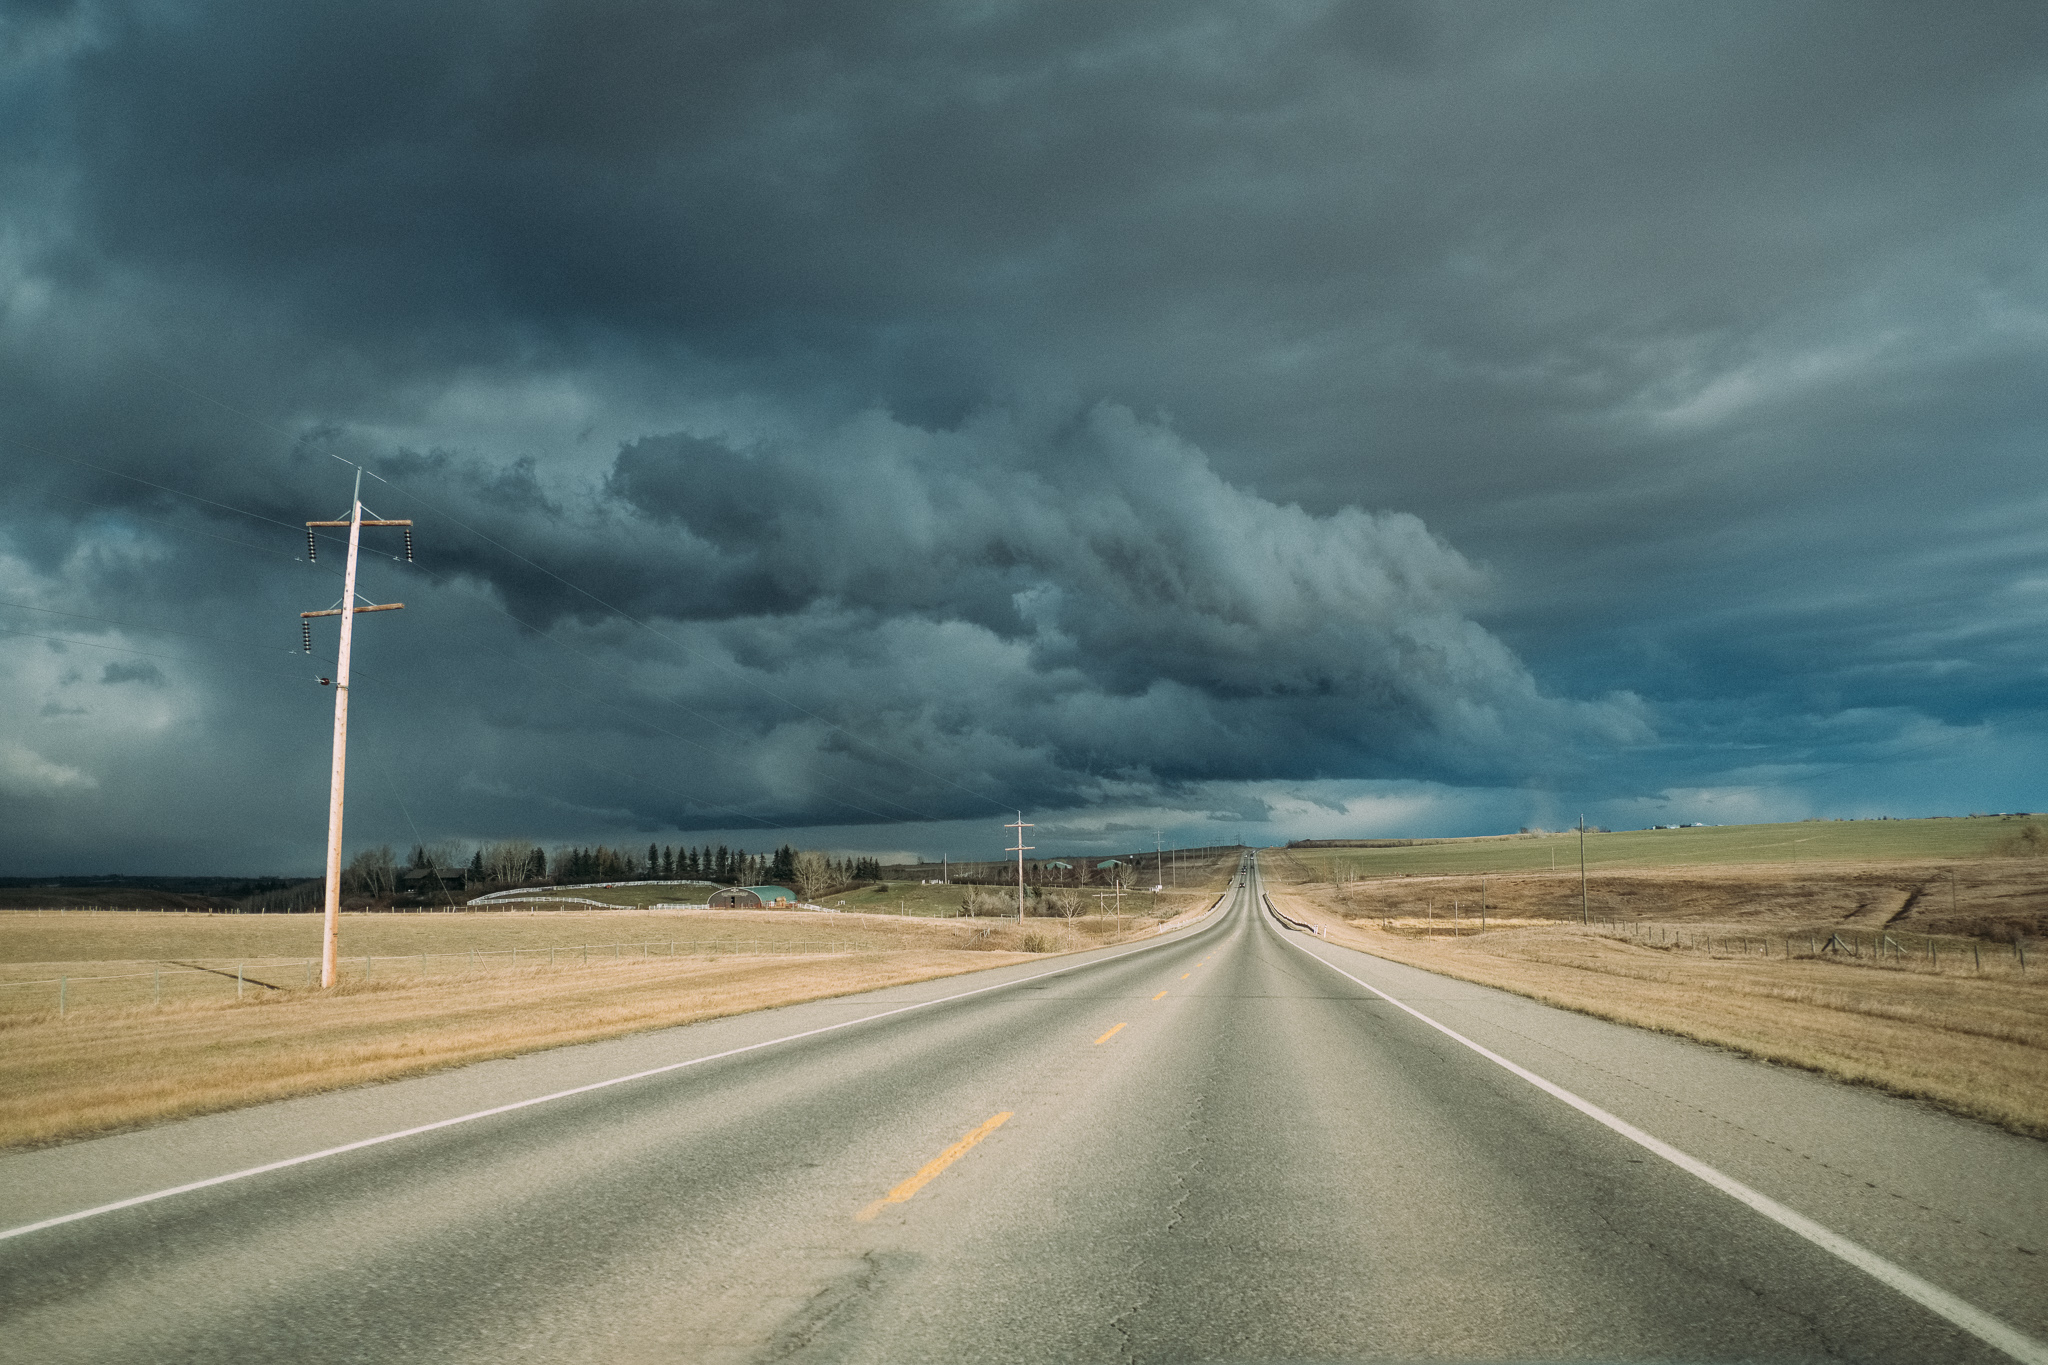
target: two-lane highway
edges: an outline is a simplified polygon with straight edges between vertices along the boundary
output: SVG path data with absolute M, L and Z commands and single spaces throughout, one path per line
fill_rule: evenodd
M 0 1193 L 13 1226 L 403 1129 L 443 1126 L 0 1239 L 0 1355 L 20 1361 L 320 1361 L 1584 1359 L 2001 1360 L 2025 1355 L 2045 1325 L 2038 1256 L 2048 1177 L 2040 1146 L 1875 1096 L 1408 971 L 1281 930 L 1261 909 L 1250 863 L 1216 914 L 1198 928 L 1145 945 L 779 1011 L 0 1160 Z M 1787 1204 L 1883 1265 L 1905 1267 L 2016 1334 L 2002 1345 L 1589 1114 L 1598 1108 Z M 1915 1161 L 1988 1163 L 2002 1196 L 1926 1207 Z M 1759 1100 L 1812 1111 L 1784 1133 L 1742 1113 Z M 1896 1170 L 1857 1145 L 1874 1124 L 1908 1152 Z

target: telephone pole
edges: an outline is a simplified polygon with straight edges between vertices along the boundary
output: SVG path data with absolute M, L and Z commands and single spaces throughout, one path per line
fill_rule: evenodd
M 397 526 L 405 528 L 406 560 L 412 561 L 411 520 L 365 519 L 360 496 L 362 470 L 358 466 L 350 513 L 346 520 L 306 521 L 309 563 L 316 559 L 317 550 L 314 527 L 349 527 L 348 551 L 342 600 L 335 608 L 301 613 L 303 646 L 310 655 L 312 644 L 310 618 L 334 615 L 341 617 L 336 675 L 332 682 L 336 691 L 326 860 L 321 988 L 332 988 L 337 980 L 339 888 L 353 617 L 357 613 L 404 609 L 404 603 L 358 605 L 356 587 L 358 552 L 362 526 Z
M 1582 924 L 1589 923 L 1588 895 L 1587 888 L 1585 854 L 1586 821 L 1582 813 L 1579 823 L 1579 858 L 1581 867 L 1582 889 Z
M 1013 848 L 1006 850 L 1017 854 L 1018 886 L 1018 918 L 1020 927 L 1024 920 L 1024 863 L 1023 854 L 1033 848 L 1022 843 L 1023 831 L 1034 826 L 1022 821 L 1020 809 L 1017 821 L 1003 827 L 1017 830 L 1017 843 Z

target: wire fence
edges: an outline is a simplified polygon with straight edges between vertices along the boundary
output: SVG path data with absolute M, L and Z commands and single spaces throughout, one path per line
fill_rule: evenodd
M 1493 920 L 1493 928 L 1557 925 L 1585 929 L 1648 947 L 1725 958 L 1751 957 L 1784 960 L 1831 961 L 1937 973 L 2028 975 L 2031 955 L 2024 936 L 2005 943 L 1948 935 L 1932 935 L 1882 929 L 1865 930 L 1837 925 L 1761 933 L 1732 931 L 1722 926 L 1692 926 L 1597 918 L 1587 921 Z M 1472 917 L 1457 920 L 1440 917 L 1418 924 L 1407 920 L 1381 919 L 1381 927 L 1390 932 L 1418 932 L 1427 937 L 1465 937 L 1483 932 L 1488 922 Z
M 476 949 L 459 951 L 344 956 L 337 970 L 341 983 L 416 982 L 442 977 L 455 980 L 478 972 L 578 968 L 615 963 L 691 958 L 824 956 L 913 950 L 918 947 L 959 946 L 879 941 L 743 939 L 731 938 Z M 0 1011 L 15 1013 L 54 1010 L 61 1018 L 84 1006 L 123 1007 L 245 1000 L 261 995 L 310 990 L 319 983 L 317 957 L 176 961 L 141 972 L 49 976 L 0 982 Z

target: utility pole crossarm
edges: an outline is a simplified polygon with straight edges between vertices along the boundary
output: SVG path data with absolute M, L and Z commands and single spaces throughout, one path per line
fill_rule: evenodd
M 356 606 L 353 610 L 356 614 L 404 609 L 405 604 L 401 603 L 391 604 L 370 604 Z M 302 619 L 341 615 L 344 609 L 339 607 L 324 610 L 301 612 Z
M 346 527 L 356 524 L 367 527 L 388 526 L 410 527 L 414 523 L 409 519 L 378 519 L 364 518 L 358 523 L 354 523 L 347 519 L 333 520 L 308 521 L 304 523 L 307 527 Z

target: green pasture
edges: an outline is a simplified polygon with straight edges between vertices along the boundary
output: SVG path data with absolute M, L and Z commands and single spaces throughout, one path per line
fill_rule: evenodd
M 1987 856 L 2030 821 L 1989 816 L 1909 820 L 1824 821 L 1588 834 L 1584 842 L 1588 869 L 1646 868 L 1695 865 L 1856 861 L 1903 861 Z M 1576 870 L 1580 836 L 1568 832 L 1502 840 L 1463 840 L 1407 847 L 1274 850 L 1266 859 L 1284 876 L 1290 859 L 1316 880 L 1417 875 L 1443 875 Z
M 648 883 L 624 883 L 608 887 L 531 887 L 515 893 L 519 897 L 544 898 L 550 896 L 571 898 L 624 907 L 645 907 L 657 904 L 704 904 L 708 896 L 721 888 L 709 885 L 664 885 Z M 474 904 L 475 909 L 486 912 L 501 905 L 507 909 L 533 908 L 499 901 L 481 901 Z

